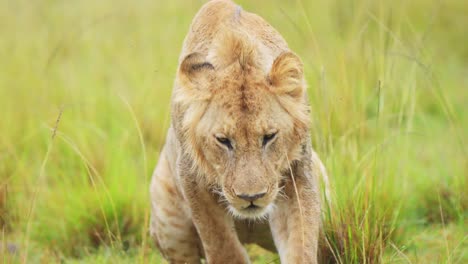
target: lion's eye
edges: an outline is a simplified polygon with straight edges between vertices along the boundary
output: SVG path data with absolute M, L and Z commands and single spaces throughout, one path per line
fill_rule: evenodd
M 229 149 L 232 150 L 233 148 L 231 142 L 228 138 L 216 136 L 216 140 L 221 144 L 225 146 Z
M 264 135 L 263 140 L 263 147 L 264 147 L 276 137 L 277 132 L 273 132 L 275 133 L 271 133 Z

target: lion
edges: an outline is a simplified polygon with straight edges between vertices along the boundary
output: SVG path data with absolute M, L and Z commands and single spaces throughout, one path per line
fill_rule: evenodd
M 243 243 L 255 243 L 269 250 L 277 251 L 282 263 L 317 263 L 317 247 L 320 228 L 321 204 L 318 177 L 325 174 L 323 165 L 311 146 L 309 132 L 310 108 L 308 103 L 302 62 L 288 47 L 287 43 L 277 31 L 260 17 L 245 11 L 229 0 L 213 0 L 205 4 L 196 15 L 184 42 L 173 89 L 171 109 L 171 124 L 167 132 L 167 137 L 152 178 L 150 189 L 151 199 L 150 233 L 163 257 L 172 263 L 200 263 L 202 257 L 209 263 L 250 263 Z

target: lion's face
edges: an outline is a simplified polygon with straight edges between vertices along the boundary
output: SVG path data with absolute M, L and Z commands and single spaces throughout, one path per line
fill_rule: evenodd
M 235 62 L 224 64 L 207 62 L 205 57 L 195 53 L 186 57 L 180 67 L 178 80 L 180 88 L 174 100 L 183 107 L 184 115 L 182 122 L 184 134 L 184 145 L 199 169 L 203 171 L 205 182 L 220 195 L 234 215 L 243 218 L 261 218 L 274 206 L 274 202 L 279 194 L 282 176 L 289 168 L 290 163 L 300 155 L 301 146 L 308 129 L 308 115 L 302 71 L 302 65 L 299 59 L 292 53 L 281 54 L 273 63 L 268 75 L 251 61 Z M 245 60 L 245 53 L 240 55 Z
M 230 210 L 234 215 L 242 217 L 261 217 L 270 209 L 279 192 L 279 185 L 281 178 L 281 172 L 287 169 L 288 155 L 300 144 L 294 140 L 294 120 L 281 106 L 263 83 L 245 83 L 244 93 L 237 96 L 225 96 L 232 91 L 240 89 L 240 87 L 224 87 L 224 92 L 216 93 L 197 127 L 197 138 L 204 145 L 201 149 L 204 156 L 216 175 L 216 180 L 221 190 L 220 194 L 226 201 Z M 246 87 L 250 85 L 257 87 Z

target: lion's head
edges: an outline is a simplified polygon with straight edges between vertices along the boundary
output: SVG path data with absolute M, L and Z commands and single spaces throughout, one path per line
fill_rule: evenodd
M 291 162 L 299 157 L 300 151 L 308 130 L 308 106 L 306 98 L 302 63 L 296 55 L 290 52 L 285 52 L 268 60 L 268 55 L 259 45 L 243 36 L 233 35 L 224 36 L 216 45 L 207 57 L 199 53 L 191 53 L 183 59 L 180 65 L 177 78 L 177 88 L 174 100 L 183 110 L 183 117 L 180 121 L 184 148 L 190 155 L 200 176 L 207 187 L 217 191 L 227 203 L 230 211 L 236 216 L 244 218 L 258 218 L 264 216 L 272 208 L 281 188 L 282 175 L 289 170 Z

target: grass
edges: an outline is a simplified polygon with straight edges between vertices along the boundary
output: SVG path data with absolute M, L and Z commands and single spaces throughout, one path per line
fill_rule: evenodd
M 148 183 L 164 139 L 169 120 L 170 94 L 182 42 L 191 20 L 203 1 L 60 1 L 2 0 L 0 4 L 0 108 L 2 113 L 0 127 L 0 257 L 5 263 L 132 263 L 163 262 L 148 237 L 149 200 Z M 468 106 L 468 51 L 466 31 L 468 4 L 463 1 L 366 1 L 262 1 L 239 1 L 245 9 L 258 13 L 278 29 L 304 61 L 312 110 L 312 134 L 313 145 L 325 163 L 331 178 L 333 203 L 324 211 L 324 237 L 320 252 L 323 263 L 468 263 L 467 215 L 468 165 Z M 278 263 L 277 256 L 252 245 L 249 250 L 255 263 Z

